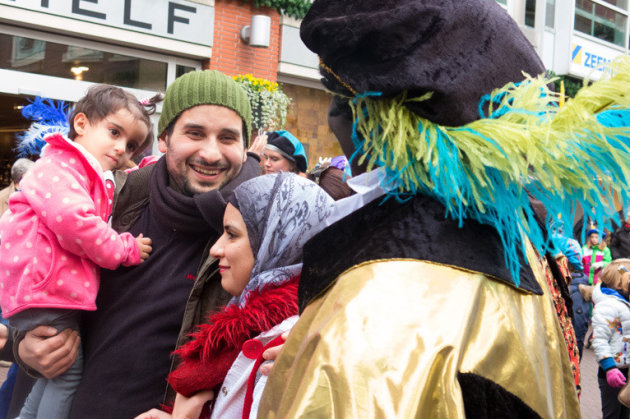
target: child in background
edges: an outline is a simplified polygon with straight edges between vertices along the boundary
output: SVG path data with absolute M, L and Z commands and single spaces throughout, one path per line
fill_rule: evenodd
M 590 285 L 598 284 L 600 271 L 612 260 L 610 250 L 607 246 L 601 246 L 599 231 L 593 225 L 587 232 L 586 242 L 582 248 L 584 271 L 588 278 Z
M 117 234 L 107 223 L 111 208 L 112 186 L 106 186 L 105 172 L 124 167 L 130 159 L 138 155 L 152 142 L 153 136 L 149 112 L 134 96 L 116 87 L 100 85 L 91 88 L 77 104 L 69 120 L 70 130 L 67 137 L 59 133 L 49 135 L 40 158 L 22 180 L 21 190 L 12 196 L 9 203 L 9 212 L 0 221 L 0 230 L 3 240 L 0 249 L 0 301 L 2 311 L 16 331 L 16 343 L 27 332 L 41 325 L 52 326 L 60 332 L 68 328 L 78 330 L 80 310 L 96 310 L 95 300 L 99 285 L 99 266 L 108 269 L 137 265 L 147 258 L 151 250 L 151 240 L 140 235 L 135 238 L 128 233 Z M 66 418 L 82 372 L 82 356 L 80 352 L 73 366 L 61 376 L 49 380 L 42 378 L 37 381 L 20 413 L 20 418 Z M 151 107 L 160 98 L 150 99 Z
M 628 408 L 624 407 L 617 399 L 620 388 L 625 384 L 630 364 L 630 319 L 630 304 L 628 300 L 628 286 L 630 282 L 630 259 L 618 259 L 613 261 L 601 271 L 600 282 L 594 289 L 593 294 L 594 307 L 592 320 L 593 334 L 593 346 L 596 357 L 600 365 L 598 372 L 598 381 L 600 390 L 603 418 L 615 418 L 628 417 Z

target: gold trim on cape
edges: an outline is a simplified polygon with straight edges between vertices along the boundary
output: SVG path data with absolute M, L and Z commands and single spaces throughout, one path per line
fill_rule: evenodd
M 465 418 L 461 391 L 457 378 L 458 372 L 474 373 L 494 382 L 519 398 L 543 418 L 577 418 L 581 416 L 566 347 L 543 274 L 537 263 L 533 249 L 529 245 L 527 255 L 544 295 L 540 296 L 517 291 L 512 287 L 481 274 L 443 265 L 415 260 L 381 260 L 360 264 L 342 274 L 326 293 L 307 307 L 289 337 L 267 383 L 257 415 L 262 418 L 409 418 Z

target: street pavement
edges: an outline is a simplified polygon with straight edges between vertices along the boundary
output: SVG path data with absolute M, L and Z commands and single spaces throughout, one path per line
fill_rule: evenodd
M 597 374 L 598 366 L 593 349 L 591 348 L 584 348 L 583 354 L 580 365 L 582 389 L 582 393 L 580 401 L 583 419 L 602 419 L 601 408 L 601 403 L 599 389 L 597 381 Z

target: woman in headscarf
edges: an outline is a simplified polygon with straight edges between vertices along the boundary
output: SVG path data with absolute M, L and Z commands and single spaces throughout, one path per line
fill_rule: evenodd
M 241 418 L 255 412 L 267 378 L 257 371 L 263 361 L 262 354 L 266 349 L 283 343 L 282 334 L 292 328 L 298 317 L 297 290 L 302 264 L 302 249 L 305 242 L 319 231 L 324 221 L 331 213 L 333 200 L 313 182 L 291 173 L 279 173 L 252 179 L 236 188 L 227 206 L 224 218 L 224 233 L 210 250 L 211 256 L 219 260 L 222 287 L 234 296 L 222 311 L 210 315 L 192 336 L 192 340 L 175 352 L 181 359 L 181 365 L 169 375 L 168 381 L 177 393 L 174 411 L 187 410 L 187 417 L 192 417 L 188 408 L 191 404 L 200 411 L 204 400 L 216 399 L 211 409 L 205 405 L 200 417 Z M 139 417 L 146 418 L 170 417 L 164 413 L 153 410 Z

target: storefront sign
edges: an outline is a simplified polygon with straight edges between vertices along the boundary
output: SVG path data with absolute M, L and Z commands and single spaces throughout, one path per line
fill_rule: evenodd
M 162 0 L 0 0 L 0 4 L 47 14 L 55 15 L 133 31 L 137 31 L 159 36 L 206 46 L 211 46 L 213 29 L 214 13 L 214 7 L 183 0 L 172 1 Z M 10 18 L 9 15 L 2 18 Z
M 599 79 L 606 63 L 612 61 L 618 56 L 624 53 L 614 48 L 608 47 L 578 36 L 573 36 L 570 57 L 570 67 L 569 71 L 572 75 L 580 77 L 589 77 L 594 80 Z

